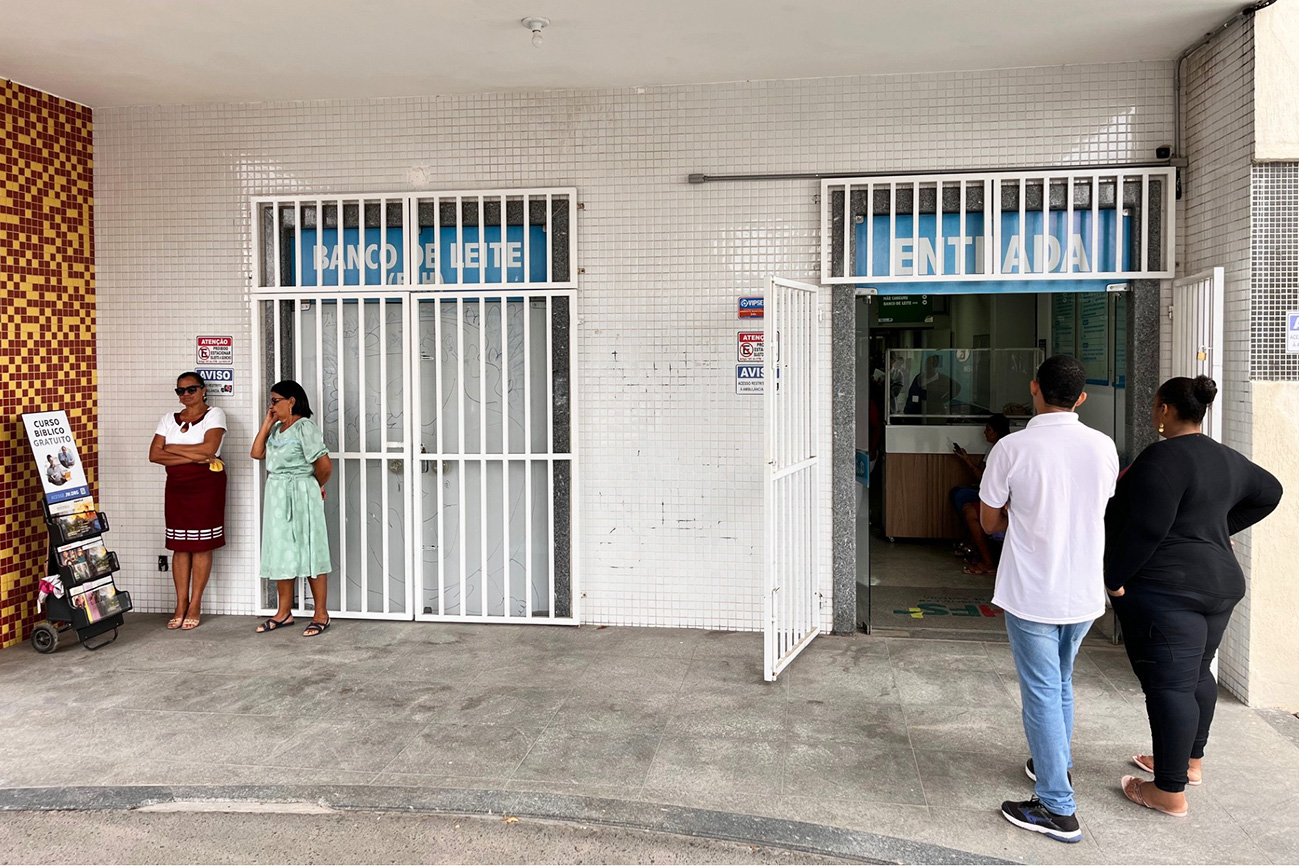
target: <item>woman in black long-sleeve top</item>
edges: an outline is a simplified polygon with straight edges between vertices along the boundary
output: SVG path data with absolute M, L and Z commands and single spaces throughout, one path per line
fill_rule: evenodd
M 1201 784 L 1202 760 L 1217 696 L 1217 685 L 1209 669 L 1233 610 L 1246 591 L 1243 574 L 1233 552 L 1230 536 L 1263 519 L 1277 507 L 1283 491 L 1277 479 L 1242 455 L 1201 434 L 1202 420 L 1218 389 L 1212 379 L 1203 376 L 1193 379 L 1178 376 L 1163 383 L 1154 400 L 1153 421 L 1164 440 L 1146 448 L 1120 480 L 1107 513 L 1106 584 L 1122 627 L 1128 656 L 1145 693 L 1153 743 L 1153 755 L 1134 756 L 1133 762 L 1156 777 L 1152 783 L 1127 775 L 1120 782 L 1129 800 L 1179 818 L 1188 814 L 1184 786 Z

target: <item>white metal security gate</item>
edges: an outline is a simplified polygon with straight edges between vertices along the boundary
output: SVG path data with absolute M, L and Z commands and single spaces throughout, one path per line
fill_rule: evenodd
M 253 323 L 260 340 L 253 380 L 259 403 L 273 382 L 295 378 L 308 394 L 335 467 L 325 503 L 334 571 L 329 576 L 329 611 L 340 617 L 568 624 L 579 622 L 576 544 L 577 516 L 573 336 L 575 321 L 575 190 L 545 189 L 267 199 L 253 201 Z M 275 586 L 262 580 L 256 601 L 263 614 L 275 610 Z M 302 614 L 309 595 L 300 585 L 296 609 Z M 261 491 L 263 468 L 256 466 L 255 485 Z
M 771 682 L 820 633 L 821 611 L 818 522 L 817 405 L 817 314 L 818 287 L 772 277 L 764 301 L 764 338 L 765 480 L 764 678 Z
M 1217 267 L 1195 276 L 1175 280 L 1172 289 L 1172 303 L 1169 313 L 1172 331 L 1171 376 L 1195 377 L 1201 375 L 1210 376 L 1221 388 L 1223 368 L 1222 353 L 1224 289 L 1224 268 Z M 1203 433 L 1218 441 L 1222 440 L 1220 404 L 1223 400 L 1219 399 L 1207 411 L 1203 424 Z
M 334 472 L 326 489 L 325 511 L 334 568 L 328 580 L 331 613 L 345 617 L 410 619 L 410 560 L 406 517 L 410 512 L 408 475 L 408 348 L 405 296 L 377 293 L 340 295 L 301 294 L 258 299 L 256 317 L 264 339 L 260 369 L 267 388 L 283 378 L 300 382 L 312 403 L 313 421 L 321 428 Z M 264 611 L 274 611 L 275 587 L 266 580 L 258 602 Z M 257 484 L 264 482 L 259 465 Z
M 571 326 L 572 292 L 535 291 L 506 296 L 498 291 L 415 296 L 412 326 L 419 352 L 414 385 L 419 448 L 416 517 L 423 555 L 416 568 L 417 619 L 576 623 L 571 573 L 564 567 L 571 544 L 571 495 L 573 478 L 571 361 L 567 336 Z

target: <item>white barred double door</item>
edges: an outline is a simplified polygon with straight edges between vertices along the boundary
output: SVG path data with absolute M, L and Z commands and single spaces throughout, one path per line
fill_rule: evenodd
M 334 569 L 329 578 L 329 612 L 340 617 L 566 623 L 577 621 L 573 608 L 573 470 L 570 343 L 571 291 L 522 291 L 506 295 L 499 291 L 413 292 L 281 296 L 257 300 L 264 350 L 262 378 L 267 388 L 282 377 L 300 381 L 310 398 L 334 465 L 325 503 Z M 272 610 L 274 588 L 264 581 L 258 598 L 264 611 Z
M 260 406 L 271 384 L 290 377 L 304 385 L 336 469 L 327 487 L 326 510 L 334 568 L 329 578 L 329 611 L 339 617 L 576 623 L 575 464 L 571 338 L 575 299 L 575 190 L 571 188 L 266 197 L 251 201 L 253 331 L 257 338 L 253 382 Z M 258 608 L 268 612 L 274 606 L 274 587 L 262 580 L 256 587 Z M 259 494 L 263 481 L 259 465 L 253 479 Z M 300 586 L 298 605 L 310 602 Z

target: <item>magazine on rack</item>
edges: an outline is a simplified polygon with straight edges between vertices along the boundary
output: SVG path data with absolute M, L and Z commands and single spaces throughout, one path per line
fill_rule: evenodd
M 80 541 L 102 533 L 105 529 L 95 507 L 93 498 L 89 496 L 62 502 L 49 505 L 50 520 L 58 528 L 61 539 L 66 542 Z
M 92 538 L 67 544 L 57 548 L 56 555 L 57 564 L 71 576 L 73 584 L 82 584 L 103 576 L 111 575 L 113 568 L 112 560 L 101 536 L 97 536 Z
M 70 594 L 70 600 L 73 607 L 83 612 L 89 624 L 124 611 L 124 607 L 111 577 L 109 576 L 74 588 Z

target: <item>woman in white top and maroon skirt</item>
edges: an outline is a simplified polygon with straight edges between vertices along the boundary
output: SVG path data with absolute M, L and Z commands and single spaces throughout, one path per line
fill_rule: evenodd
M 177 598 L 174 616 L 168 622 L 167 629 L 191 630 L 200 624 L 202 594 L 211 574 L 214 550 L 225 545 L 224 518 L 226 494 L 226 474 L 219 458 L 222 439 L 226 430 L 226 418 L 222 409 L 205 404 L 206 389 L 202 379 L 196 372 L 187 372 L 178 377 L 175 392 L 182 405 L 181 411 L 164 415 L 160 421 L 152 441 L 149 457 L 151 462 L 165 466 L 167 471 L 165 495 L 166 548 L 173 551 L 173 577 Z

